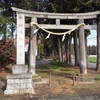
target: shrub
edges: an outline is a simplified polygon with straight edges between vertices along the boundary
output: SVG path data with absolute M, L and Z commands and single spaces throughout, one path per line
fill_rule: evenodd
M 1 68 L 6 68 L 6 66 L 10 64 L 14 64 L 16 60 L 16 48 L 13 42 L 14 41 L 6 41 L 6 42 L 2 40 L 0 40 L 0 68 L 3 69 Z
M 43 55 L 44 55 L 44 46 L 41 42 L 40 47 L 40 54 Z
M 96 75 L 98 76 L 95 76 L 95 80 L 99 80 L 100 82 L 100 75 Z
M 59 66 L 58 65 L 58 61 L 54 60 L 52 60 L 50 64 L 53 65 Z

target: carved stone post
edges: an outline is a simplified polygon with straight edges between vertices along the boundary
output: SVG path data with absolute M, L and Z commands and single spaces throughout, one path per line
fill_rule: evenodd
M 83 74 L 87 74 L 87 70 L 86 59 L 86 55 L 85 42 L 85 37 L 84 30 L 84 26 L 80 26 L 79 29 L 79 43 L 80 47 L 79 45 L 80 49 L 80 69 L 81 67 L 80 72 Z M 83 19 L 79 19 L 79 23 L 83 23 L 85 21 Z
M 25 51 L 24 53 L 25 49 L 25 18 L 24 14 L 20 13 L 18 14 L 17 15 L 17 60 L 16 64 L 25 64 Z
M 21 93 L 19 94 L 24 93 L 34 93 L 34 88 L 32 78 L 32 73 L 29 73 L 28 70 L 28 65 L 25 65 L 25 18 L 24 13 L 17 12 L 17 53 L 16 66 L 15 64 L 12 68 L 12 74 L 7 75 L 7 82 L 6 91 L 5 89 L 4 94 L 14 94 L 18 93 L 16 94 Z
M 97 63 L 96 70 L 100 70 L 100 15 L 98 15 L 97 18 Z
M 29 71 L 33 73 L 32 74 L 33 76 L 35 74 L 36 60 L 36 39 L 37 37 L 36 32 L 34 35 L 34 31 L 36 28 L 37 27 L 33 25 L 32 27 L 31 25 L 31 31 L 30 44 L 30 55 L 29 66 L 29 68 L 30 66 Z M 37 22 L 37 19 L 36 18 L 32 18 L 31 21 L 33 22 Z

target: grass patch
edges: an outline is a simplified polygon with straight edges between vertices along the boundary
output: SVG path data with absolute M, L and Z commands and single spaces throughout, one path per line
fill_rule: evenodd
M 88 57 L 88 62 L 95 63 L 97 62 L 97 58 L 95 57 Z
M 63 64 L 57 61 L 54 60 L 52 61 L 51 62 L 49 65 L 37 66 L 37 71 L 40 72 L 48 74 L 49 73 L 50 75 L 50 71 L 52 74 L 64 75 L 63 76 L 73 77 L 73 74 L 79 74 L 80 72 L 80 70 L 78 69 L 70 68 L 66 66 L 67 67 L 64 67 L 60 64 Z M 44 76 L 46 76 L 45 74 Z M 42 76 L 42 75 L 41 74 L 41 76 Z
M 51 64 L 46 67 L 49 69 L 58 69 L 60 67 L 53 65 L 51 65 Z
M 99 80 L 100 82 L 100 75 L 96 75 L 98 76 L 95 76 L 95 80 Z
M 69 68 L 65 68 L 61 66 L 57 66 L 53 65 L 49 64 L 51 65 L 43 66 L 42 68 L 42 66 L 36 70 L 38 71 L 36 72 L 40 72 L 38 74 L 41 76 L 44 76 L 42 77 L 47 76 L 47 78 L 50 73 L 51 71 L 52 74 L 56 74 L 65 76 L 69 77 L 73 77 L 74 72 L 75 73 L 79 74 L 80 73 L 79 69 Z M 42 73 L 46 73 L 43 75 L 42 74 Z M 46 75 L 47 73 L 48 75 Z
M 73 69 L 71 68 L 67 68 L 59 67 L 60 72 L 61 71 L 65 71 L 70 72 L 68 71 L 73 71 Z
M 47 71 L 51 70 L 55 72 L 70 73 L 79 73 L 78 69 L 69 68 L 65 68 L 61 66 L 51 65 L 52 64 L 45 66 L 38 67 L 40 68 L 38 69 L 45 70 L 49 70 Z

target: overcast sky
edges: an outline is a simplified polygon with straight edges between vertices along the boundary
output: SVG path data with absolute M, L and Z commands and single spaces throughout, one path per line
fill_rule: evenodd
M 87 37 L 87 43 L 88 47 L 90 44 L 91 46 L 94 45 L 96 46 L 97 44 L 97 31 L 95 30 L 91 30 L 91 34 Z

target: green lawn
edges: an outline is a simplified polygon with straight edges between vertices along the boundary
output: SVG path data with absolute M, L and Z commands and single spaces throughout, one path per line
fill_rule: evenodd
M 95 63 L 96 63 L 97 59 L 96 57 L 88 57 L 88 62 Z
M 95 63 L 97 62 L 97 58 L 95 57 L 88 57 L 88 62 Z M 73 56 L 72 59 L 75 59 Z

